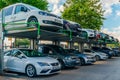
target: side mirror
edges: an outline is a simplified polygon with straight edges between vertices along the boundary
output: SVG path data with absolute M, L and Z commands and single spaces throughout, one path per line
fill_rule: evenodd
M 19 59 L 27 58 L 25 56 L 18 56 Z

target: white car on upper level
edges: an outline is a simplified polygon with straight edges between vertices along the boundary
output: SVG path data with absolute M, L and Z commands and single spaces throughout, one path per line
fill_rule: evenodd
M 87 32 L 88 36 L 88 38 L 95 38 L 95 35 L 94 30 L 90 29 L 83 29 L 81 30 Z
M 37 8 L 27 4 L 21 3 L 18 3 L 11 5 L 2 9 L 3 10 L 3 16 L 5 16 L 4 18 L 5 24 L 8 24 L 5 27 L 6 30 L 16 30 L 16 29 L 18 30 L 31 28 L 38 27 L 40 24 L 40 28 L 45 30 L 52 31 L 59 31 L 57 30 L 62 29 L 63 23 L 62 19 L 59 16 L 52 14 L 48 12 L 43 11 Z M 2 20 L 1 16 L 2 17 L 1 15 L 0 15 L 0 20 Z M 0 14 L 2 13 L 2 10 L 1 12 Z

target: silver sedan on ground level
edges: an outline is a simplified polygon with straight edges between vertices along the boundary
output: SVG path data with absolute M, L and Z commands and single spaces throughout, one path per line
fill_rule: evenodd
M 94 51 L 89 49 L 85 49 L 84 52 L 85 53 L 94 55 L 96 60 L 98 61 L 99 60 L 103 60 L 108 59 L 107 53 L 106 55 L 105 53 L 98 51 Z
M 26 76 L 33 77 L 37 75 L 46 75 L 50 74 L 57 73 L 60 71 L 61 67 L 61 66 L 57 60 L 53 58 L 49 57 L 47 57 L 38 52 L 34 50 L 28 49 L 14 49 L 4 52 L 4 69 L 8 71 L 18 72 L 22 73 L 26 73 L 28 75 Z

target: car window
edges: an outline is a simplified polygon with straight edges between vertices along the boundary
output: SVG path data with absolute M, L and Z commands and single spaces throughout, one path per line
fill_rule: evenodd
M 23 54 L 19 51 L 18 50 L 14 56 L 14 57 L 18 57 Z
M 6 56 L 11 56 L 11 51 L 8 51 L 3 54 Z
M 17 57 L 19 57 L 22 53 L 20 51 L 16 50 L 14 50 L 12 54 L 12 56 Z
M 7 16 L 12 15 L 13 7 L 12 5 L 11 7 L 7 8 L 6 7 L 3 11 L 6 17 Z
M 54 55 L 55 53 L 52 49 L 48 47 L 44 47 L 43 52 L 43 53 L 51 55 Z
M 22 53 L 28 57 L 45 57 L 47 55 L 42 54 L 42 53 L 37 51 L 37 50 L 25 49 L 19 49 Z
M 14 15 L 15 14 L 16 14 L 23 11 L 20 10 L 22 9 L 20 8 L 24 8 L 24 10 L 28 11 L 28 8 L 22 5 L 17 5 L 15 9 Z

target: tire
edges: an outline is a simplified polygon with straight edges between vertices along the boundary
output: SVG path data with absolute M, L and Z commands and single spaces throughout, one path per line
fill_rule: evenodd
M 32 65 L 27 65 L 25 71 L 25 72 L 28 77 L 35 77 L 36 75 L 36 70 L 34 66 Z
M 82 58 L 80 58 L 81 65 L 85 65 L 85 60 Z
M 38 22 L 37 18 L 34 17 L 30 17 L 27 22 L 28 22 L 27 27 L 38 27 Z
M 101 58 L 97 55 L 98 56 L 95 56 L 96 61 L 99 61 L 100 59 Z
M 58 60 L 61 66 L 61 69 L 64 69 L 65 67 L 65 65 L 63 61 L 62 60 Z

